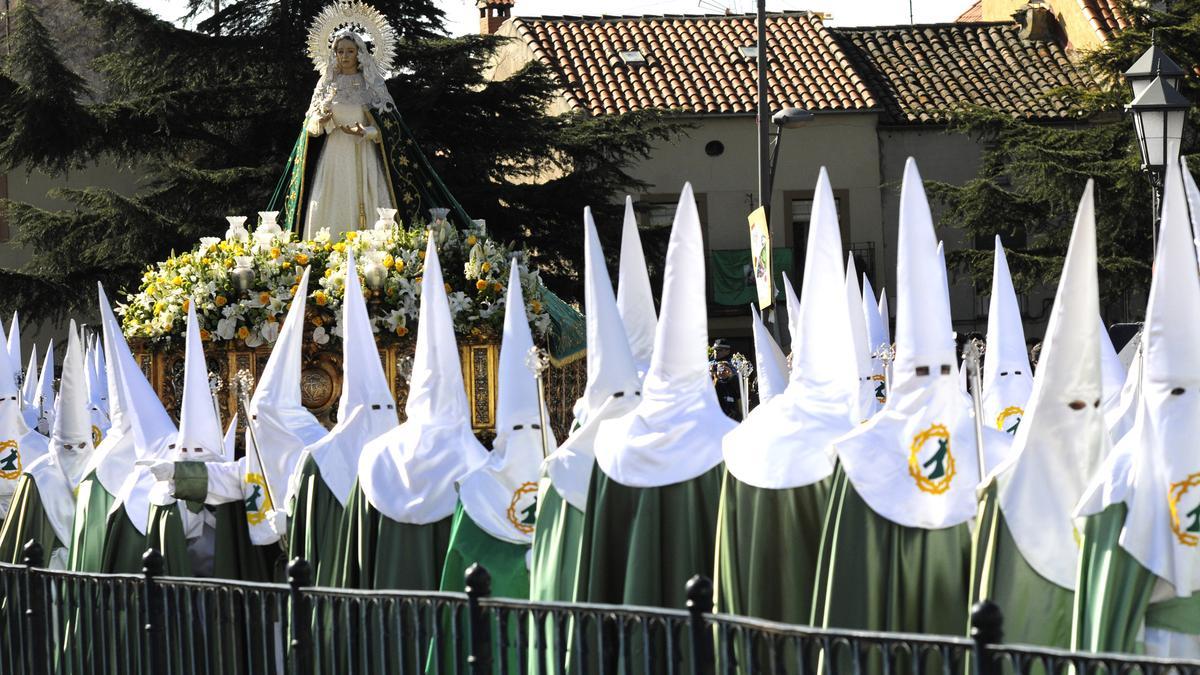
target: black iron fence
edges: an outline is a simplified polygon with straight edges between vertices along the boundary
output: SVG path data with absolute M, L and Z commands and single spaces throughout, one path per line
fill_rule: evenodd
M 477 565 L 467 571 L 466 593 L 423 593 L 313 588 L 309 564 L 297 559 L 288 568 L 288 584 L 252 584 L 221 580 L 162 577 L 162 556 L 148 550 L 142 575 L 79 574 L 42 569 L 42 550 L 31 542 L 22 565 L 0 565 L 0 673 L 28 675 L 88 674 L 153 675 L 227 674 L 234 675 L 313 675 L 331 673 L 458 675 L 662 674 L 667 675 L 769 674 L 974 675 L 1200 675 L 1200 661 L 1171 661 L 1126 655 L 1084 653 L 1002 644 L 1002 617 L 998 607 L 985 602 L 972 612 L 970 638 L 818 629 L 712 613 L 712 584 L 701 576 L 688 581 L 686 610 L 499 599 L 490 597 L 489 573 Z

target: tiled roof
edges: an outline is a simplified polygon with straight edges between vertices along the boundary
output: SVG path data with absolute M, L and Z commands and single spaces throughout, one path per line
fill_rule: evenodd
M 936 122 L 944 117 L 944 112 L 969 105 L 982 105 L 1031 119 L 1058 119 L 1072 117 L 1075 111 L 1062 99 L 1048 94 L 1061 86 L 1095 86 L 1095 80 L 1069 60 L 1063 48 L 1052 42 L 1025 41 L 1018 35 L 1019 27 L 1012 23 L 953 23 L 946 24 L 834 30 L 842 47 L 895 122 L 908 123 Z
M 976 2 L 966 9 L 955 21 L 958 22 L 977 22 L 983 20 L 983 0 L 976 0 Z
M 1101 40 L 1105 41 L 1115 33 L 1128 27 L 1130 23 L 1115 0 L 1078 0 L 1080 6 L 1085 17 Z
M 553 70 L 573 105 L 598 116 L 649 108 L 670 108 L 697 114 L 751 113 L 755 110 L 757 69 L 753 57 L 748 58 L 738 49 L 756 44 L 755 21 L 753 15 L 692 15 L 680 16 L 513 18 L 514 26 L 536 56 Z M 772 13 L 768 18 L 770 54 L 769 94 L 771 109 L 792 106 L 822 111 L 873 109 L 877 101 L 819 17 L 805 12 Z M 644 61 L 632 54 L 620 54 L 637 50 Z

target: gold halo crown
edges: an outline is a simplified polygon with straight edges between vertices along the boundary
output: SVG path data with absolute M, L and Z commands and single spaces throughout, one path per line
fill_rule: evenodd
M 396 34 L 384 15 L 372 6 L 358 0 L 349 0 L 328 5 L 317 15 L 309 29 L 307 44 L 307 53 L 319 73 L 324 70 L 333 38 L 339 31 L 349 28 L 368 40 L 373 45 L 372 56 L 380 76 L 386 78 L 394 60 L 396 45 Z

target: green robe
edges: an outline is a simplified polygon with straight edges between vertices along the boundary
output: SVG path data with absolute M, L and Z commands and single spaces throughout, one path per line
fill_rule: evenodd
M 491 578 L 491 596 L 500 598 L 529 599 L 529 570 L 526 565 L 527 553 L 531 550 L 529 545 L 517 544 L 497 539 L 480 528 L 465 511 L 460 500 L 456 506 L 451 528 L 450 539 L 441 578 L 441 590 L 449 592 L 463 592 L 465 588 L 465 572 L 473 563 L 478 563 L 488 570 Z
M 565 500 L 551 483 L 547 488 L 540 502 L 533 541 L 530 583 L 530 599 L 537 601 L 553 601 L 574 602 L 579 579 L 579 558 L 585 514 Z
M 399 523 L 384 516 L 371 504 L 356 481 L 347 504 L 336 545 L 337 560 L 334 584 L 347 588 L 434 591 L 439 590 L 449 542 L 452 517 L 424 525 Z
M 399 523 L 385 516 L 372 505 L 356 481 L 349 498 L 337 539 L 334 584 L 345 588 L 426 591 L 438 591 L 450 540 L 452 517 L 424 525 Z M 337 664 L 336 669 L 328 672 L 399 672 L 400 659 L 414 673 L 428 664 L 437 673 L 445 653 L 429 649 L 429 635 L 452 617 L 423 610 L 415 622 L 408 616 L 400 617 L 400 609 L 349 618 L 350 628 L 343 616 L 331 616 L 328 606 L 315 617 L 318 658 L 328 671 L 330 662 Z M 399 648 L 380 653 L 374 651 L 364 654 L 359 648 L 355 635 L 385 633 L 396 637 Z
M 104 561 L 108 514 L 115 502 L 115 497 L 101 484 L 94 470 L 86 475 L 81 482 L 76 495 L 76 509 L 74 518 L 69 567 L 70 571 L 99 573 L 106 572 Z
M 530 599 L 536 601 L 574 602 L 583 571 L 580 565 L 580 553 L 585 514 L 567 501 L 552 484 L 548 484 L 544 495 L 540 497 L 533 541 L 530 577 Z M 556 673 L 565 666 L 572 672 L 577 672 L 577 668 L 568 667 L 570 654 L 579 652 L 572 644 L 574 637 L 572 623 L 569 619 L 559 627 L 554 616 L 546 616 L 544 625 L 531 627 L 529 639 L 530 650 L 536 650 L 539 640 L 545 650 L 545 672 Z M 560 645 L 565 645 L 566 654 L 559 656 Z M 561 659 L 563 664 L 556 663 Z
M 1006 616 L 1015 619 L 1004 623 L 1004 642 L 1066 649 L 1070 647 L 1074 597 L 1074 590 L 1059 586 L 1037 573 L 1020 553 L 999 507 L 994 481 L 987 489 L 980 505 L 979 517 L 972 548 L 972 588 L 969 606 L 986 599 L 997 603 Z
M 1071 649 L 1082 651 L 1144 653 L 1146 647 L 1139 639 L 1143 626 L 1164 629 L 1187 634 L 1200 635 L 1200 593 L 1151 604 L 1150 599 L 1158 578 L 1142 565 L 1120 545 L 1119 540 L 1126 519 L 1127 509 L 1124 503 L 1118 503 L 1087 519 L 1082 539 Z
M 23 474 L 12 497 L 9 511 L 0 532 L 0 562 L 15 564 L 22 563 L 25 545 L 31 540 L 37 541 L 43 549 L 43 566 L 48 565 L 54 550 L 66 547 L 65 543 L 59 540 L 44 509 L 42 500 L 35 479 L 29 474 Z
M 469 517 L 460 501 L 456 506 L 440 589 L 447 592 L 465 592 L 465 572 L 474 563 L 478 563 L 488 570 L 491 580 L 491 597 L 525 600 L 529 598 L 529 571 L 526 565 L 526 556 L 531 546 L 499 540 L 483 530 Z M 519 643 L 518 622 L 513 621 L 506 627 L 509 635 L 493 654 L 493 659 L 498 662 L 502 658 L 507 660 L 509 673 L 518 673 L 521 656 L 516 648 Z M 458 648 L 459 668 L 465 667 L 471 627 L 465 617 L 460 617 Z M 447 666 L 456 653 L 447 642 L 443 653 Z M 492 630 L 500 630 L 497 623 Z M 443 628 L 449 628 L 448 621 Z
M 288 541 L 288 560 L 299 558 L 306 560 L 311 565 L 315 586 L 334 586 L 337 557 L 337 539 L 345 510 L 326 483 L 315 460 L 307 454 L 300 469 L 299 483 L 293 498 Z
M 150 546 L 147 536 L 137 529 L 131 520 L 125 505 L 121 503 L 108 511 L 105 523 L 104 545 L 101 566 L 103 573 L 141 574 L 143 566 L 143 556 Z
M 768 489 L 751 486 L 726 473 L 723 487 L 716 544 L 716 577 L 715 598 L 718 612 L 747 616 L 794 624 L 807 624 L 811 615 L 821 533 L 831 484 L 828 479 L 807 486 L 788 489 Z
M 823 610 L 819 625 L 823 627 L 943 635 L 961 635 L 967 622 L 969 590 L 971 534 L 967 523 L 936 530 L 905 527 L 890 521 L 875 513 L 863 500 L 842 472 L 834 489 L 837 503 L 832 505 L 822 544 L 823 553 L 828 554 L 826 575 L 819 593 Z
M 723 464 L 719 464 L 701 475 L 679 483 L 650 488 L 638 488 L 622 485 L 599 470 L 592 471 L 579 555 L 581 572 L 578 581 L 578 602 L 651 606 L 680 609 L 686 606 L 686 583 L 695 575 L 711 576 L 714 563 L 714 548 Z M 624 642 L 622 650 L 587 656 L 602 661 L 589 663 L 588 670 L 603 672 L 641 672 L 643 662 L 659 664 L 658 673 L 668 658 L 666 640 L 661 632 L 651 632 L 649 642 L 637 635 Z M 588 632 L 577 637 L 595 646 L 601 638 L 608 645 L 619 644 L 615 626 L 575 625 L 576 630 Z M 687 664 L 677 664 L 679 672 L 687 672 Z M 687 654 L 679 654 L 686 662 Z

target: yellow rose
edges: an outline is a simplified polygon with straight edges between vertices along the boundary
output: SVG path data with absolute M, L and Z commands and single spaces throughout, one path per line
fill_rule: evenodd
M 493 290 L 498 293 L 503 290 L 503 285 L 497 281 L 493 281 L 492 284 Z
M 303 253 L 298 253 L 294 258 L 297 265 L 307 265 L 309 261 L 309 257 Z
M 314 300 L 318 306 L 322 306 L 326 305 L 327 301 L 327 295 L 322 291 L 317 291 L 314 295 Z
M 491 264 L 488 262 L 484 262 L 481 266 L 481 271 L 485 273 L 491 270 Z
M 164 301 L 157 301 L 154 306 L 154 312 L 156 315 L 163 312 L 165 310 L 166 304 Z
M 269 304 L 271 297 L 269 292 L 264 291 L 260 292 L 259 299 L 260 304 L 265 305 Z
M 189 310 L 190 306 L 190 298 L 185 298 L 183 302 L 182 309 L 183 312 L 187 312 Z
M 530 302 L 532 310 L 536 313 L 540 313 L 542 309 L 542 306 L 539 300 L 534 299 Z
M 466 242 L 468 246 L 474 246 L 477 242 L 477 238 L 473 235 L 469 235 L 466 241 Z
M 478 291 L 485 291 L 488 285 L 488 281 L 484 279 L 481 279 L 476 282 L 476 287 Z
M 286 270 L 290 269 L 291 265 L 290 261 L 285 261 L 281 263 L 281 269 Z
M 395 264 L 395 260 L 393 256 L 389 255 L 385 255 L 382 263 L 384 267 L 389 269 L 393 268 Z
M 322 317 L 318 316 L 314 316 L 311 321 L 314 326 L 318 327 L 323 326 L 323 321 Z
M 346 233 L 346 239 L 349 241 L 354 241 L 357 237 L 357 231 L 350 231 Z
M 423 261 L 426 257 L 426 252 L 425 250 L 421 250 L 420 252 L 419 250 L 419 258 Z
M 298 285 L 293 285 L 290 289 L 289 295 L 293 298 L 298 290 Z
M 228 300 L 224 295 L 217 295 L 214 299 L 214 304 L 218 307 L 222 307 L 227 304 Z
M 398 326 L 395 330 L 396 335 L 399 337 L 403 337 L 409 333 L 408 329 L 404 326 Z
M 250 332 L 247 326 L 242 326 L 238 328 L 237 333 L 238 338 L 244 340 L 249 337 Z
M 204 329 L 200 329 L 200 337 L 202 341 L 210 341 L 211 337 L 210 333 Z
M 398 272 L 402 272 L 405 268 L 405 264 L 404 260 L 400 259 L 396 259 L 394 262 L 395 266 L 395 270 Z
M 332 275 L 333 271 L 331 268 L 327 268 L 324 273 L 324 277 L 329 279 Z
M 339 242 L 333 246 L 333 249 L 339 253 L 344 253 L 346 249 L 346 245 L 342 242 Z
M 277 247 L 272 247 L 270 250 L 271 257 L 274 258 L 278 258 L 280 255 L 280 249 Z
M 172 284 L 177 287 L 181 287 L 184 283 L 183 277 L 179 276 L 175 276 L 172 280 Z

